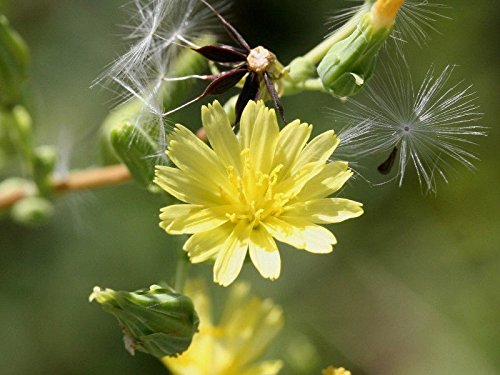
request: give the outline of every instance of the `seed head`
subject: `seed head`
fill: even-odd
[[[397,163],[397,173],[396,177],[401,187],[408,165],[413,165],[423,189],[427,192],[436,192],[436,181],[439,176],[447,182],[447,172],[455,169],[453,162],[457,162],[470,169],[474,169],[474,161],[478,159],[471,149],[475,144],[476,136],[485,136],[485,128],[476,123],[482,118],[472,86],[465,86],[463,82],[451,83],[451,77],[454,67],[448,65],[441,74],[436,74],[434,67],[430,68],[419,89],[414,89],[411,74],[395,67],[391,68],[385,66],[366,91],[366,99],[362,101],[350,101],[344,109],[334,112],[337,117],[348,121],[348,126],[338,135],[342,141],[338,154],[355,156],[359,158],[391,154]]]

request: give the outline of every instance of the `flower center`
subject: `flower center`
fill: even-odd
[[[237,209],[233,212],[227,212],[227,217],[234,223],[245,220],[255,228],[263,221],[270,216],[279,216],[283,211],[284,206],[290,201],[291,197],[287,194],[276,191],[279,171],[282,169],[283,165],[278,165],[268,174],[263,173],[255,168],[254,164],[249,158],[248,154],[249,150],[245,149],[242,153],[244,162],[242,174],[241,176],[235,174],[233,167],[228,167],[229,179],[237,197],[236,203]]]
[[[261,74],[269,70],[276,61],[276,57],[273,53],[261,46],[259,46],[251,50],[247,58],[248,68],[252,71]]]

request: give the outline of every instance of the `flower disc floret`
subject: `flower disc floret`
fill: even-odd
[[[268,108],[261,102],[249,102],[241,116],[239,137],[235,135],[228,118],[221,105],[216,100],[213,104],[202,108],[202,121],[211,146],[201,141],[190,130],[178,124],[170,136],[167,154],[177,168],[161,166],[157,167],[155,182],[170,194],[185,203],[168,206],[161,210],[160,225],[168,234],[192,234],[183,247],[193,264],[214,259],[214,281],[225,286],[231,284],[240,272],[247,253],[262,276],[271,279],[279,278],[281,262],[276,240],[313,253],[329,253],[336,242],[334,235],[320,224],[336,223],[362,215],[361,204],[347,199],[327,197],[340,189],[352,174],[345,162],[327,162],[339,142],[333,131],[324,132],[308,143],[313,127],[296,119],[280,131],[274,110]]]

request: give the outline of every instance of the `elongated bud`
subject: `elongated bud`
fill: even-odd
[[[148,289],[144,289],[133,292],[117,291],[96,287],[88,300],[98,302],[105,310],[117,318],[123,331],[126,349],[133,355],[136,349],[159,358],[166,356],[175,356],[182,353],[189,347],[193,336],[198,330],[199,321],[192,302],[188,297],[176,293],[169,289],[163,288],[157,285],[153,285]]]
[[[342,97],[353,96],[362,88],[364,84],[373,74],[378,53],[383,43],[390,34],[396,17],[403,0],[377,0],[370,10],[360,17],[360,22],[345,39],[333,45],[318,66],[318,73],[326,89],[333,94]]]
[[[404,2],[404,0],[377,0],[371,9],[371,13],[374,27],[377,29],[383,29],[392,28],[395,22],[396,17],[400,9]]]
[[[152,183],[154,176],[156,165],[164,165],[168,164],[168,159],[164,153],[159,153],[160,147],[148,134],[143,127],[128,123],[123,123],[114,127],[111,131],[110,137],[111,143],[115,152],[118,157],[127,167],[136,181],[143,186],[153,191],[159,190]]]
[[[10,106],[19,102],[19,98],[22,85],[27,76],[27,69],[29,61],[29,52],[25,43],[18,33],[9,26],[9,22],[5,16],[0,15],[0,102],[6,106]]]
[[[12,108],[0,108],[0,130],[3,134],[2,137],[4,137],[2,147],[10,154],[13,152],[21,154],[28,167],[31,168],[31,161],[33,153],[32,144],[33,133],[32,128],[32,121],[30,116],[26,109],[22,105],[18,105]]]
[[[53,175],[57,159],[57,154],[56,150],[53,146],[49,146],[40,146],[35,149],[33,157],[33,178],[38,188],[39,192],[43,197],[48,195],[52,192],[53,180]]]

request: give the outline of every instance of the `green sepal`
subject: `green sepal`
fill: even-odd
[[[7,107],[14,105],[19,102],[22,86],[28,75],[29,53],[27,45],[17,32],[11,28],[6,17],[0,14],[0,102]]]
[[[319,75],[326,90],[335,95],[341,97],[345,97],[354,95],[361,90],[365,82],[369,80],[373,74],[378,53],[383,43],[389,35],[392,29],[391,28],[377,29],[372,27],[371,20],[371,14],[368,13],[363,16],[358,27],[353,29],[352,33],[348,37],[333,45],[320,63],[317,70]]]
[[[145,129],[134,124],[125,122],[114,127],[111,131],[110,136],[111,144],[116,155],[127,167],[136,181],[144,187],[155,193],[159,189],[152,183],[155,173],[155,165],[167,165],[169,161],[165,153],[160,151],[160,147],[149,135]],[[148,124],[149,128],[154,125]]]
[[[193,335],[198,331],[199,319],[192,302],[188,297],[174,292],[173,290],[156,285],[152,285],[149,289],[142,289],[134,292],[118,291],[96,287],[90,297],[90,301],[94,300],[101,305],[103,309],[116,317],[123,331],[126,349],[133,355],[136,349],[158,358],[166,356],[175,356],[184,352],[191,343]]]

